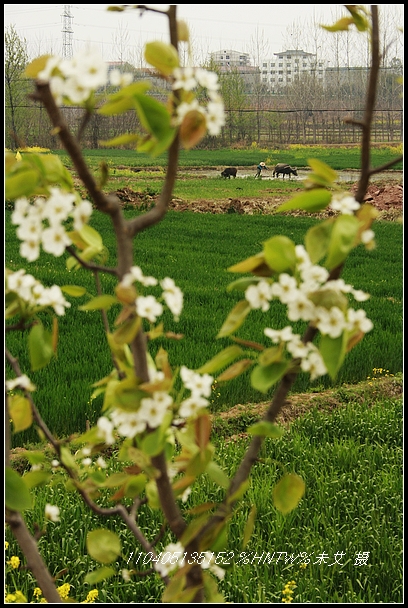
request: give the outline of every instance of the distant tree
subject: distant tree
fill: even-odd
[[[30,81],[24,79],[23,74],[24,70],[28,63],[27,45],[26,40],[19,37],[14,26],[11,25],[5,29],[5,103],[6,107],[5,114],[5,122],[6,126],[5,137],[5,146],[11,149],[15,149],[22,144],[21,137],[21,132],[26,116],[22,103],[26,104],[28,86]]]

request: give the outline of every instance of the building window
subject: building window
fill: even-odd
[[[288,60],[291,59],[291,55],[287,55],[287,58]]]
[[[279,82],[283,82],[283,78],[279,78],[279,80],[278,78]]]

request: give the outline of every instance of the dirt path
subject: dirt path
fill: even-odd
[[[263,198],[231,198],[215,201],[203,199],[192,201],[184,201],[180,199],[173,198],[170,205],[171,209],[177,211],[192,211],[198,213],[222,214],[227,213],[252,214],[267,214],[272,212],[280,205],[291,197],[293,193],[289,196],[285,196],[274,193],[268,197],[267,193]],[[400,219],[403,214],[403,185],[396,183],[377,182],[369,186],[364,200],[374,206],[379,212],[378,219],[393,221]],[[144,193],[136,192],[129,188],[123,188],[116,191],[116,194],[125,206],[133,206],[141,210],[146,209],[153,205],[157,198]],[[350,188],[350,193],[355,193],[358,185],[354,183]],[[329,209],[322,216],[335,215]],[[309,215],[298,211],[295,215]],[[300,192],[304,188],[299,188]]]

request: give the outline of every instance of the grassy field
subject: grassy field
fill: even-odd
[[[308,168],[308,158],[317,158],[329,165],[336,170],[359,169],[361,165],[361,154],[359,146],[349,147],[337,147],[290,145],[281,149],[271,149],[253,148],[244,150],[240,149],[202,150],[198,149],[180,150],[179,165],[181,169],[191,167],[201,168],[230,166],[255,168],[260,161],[264,161],[268,167],[272,167],[276,164],[282,162],[290,164],[299,168]],[[83,154],[91,167],[95,170],[103,159],[111,169],[121,166],[136,168],[164,168],[167,164],[167,155],[163,154],[153,159],[146,155],[138,153],[132,150],[104,149],[84,150]],[[394,147],[384,145],[373,147],[371,151],[371,166],[380,166],[402,154],[402,146]],[[73,166],[65,151],[55,151],[64,159],[66,166]],[[400,161],[393,169],[402,171],[403,165]]]
[[[135,241],[134,259],[144,272],[159,279],[170,276],[183,291],[185,298],[184,310],[177,324],[168,313],[164,315],[165,328],[184,335],[180,341],[162,339],[152,342],[152,355],[162,345],[168,352],[173,366],[184,364],[195,370],[231,342],[226,338],[217,340],[216,336],[228,312],[240,298],[239,294],[226,292],[227,285],[237,277],[226,270],[229,266],[260,251],[262,241],[276,234],[284,234],[297,243],[302,242],[305,230],[315,222],[313,218],[263,216],[221,215],[169,212],[165,219],[152,229],[141,233]],[[374,326],[358,346],[349,353],[334,385],[356,383],[366,379],[374,368],[383,368],[394,374],[402,371],[402,225],[394,222],[377,222],[375,228],[378,247],[371,253],[360,247],[353,251],[342,274],[347,282],[370,293],[371,299],[354,307],[365,309]],[[84,430],[87,419],[93,424],[99,416],[102,396],[91,402],[91,384],[111,371],[111,362],[99,313],[78,311],[78,306],[86,302],[88,297],[68,298],[73,303],[67,314],[60,318],[58,357],[46,368],[30,374],[38,388],[36,396],[46,423],[59,435]],[[83,284],[91,295],[96,293],[92,277],[82,270],[67,277],[64,259],[41,254],[39,260],[28,265],[29,271],[46,285]],[[248,374],[244,374],[232,382],[218,386],[213,398],[212,411],[223,411],[239,403],[263,401],[266,396],[250,386]],[[277,302],[267,314],[256,311],[251,311],[251,321],[245,324],[239,333],[239,337],[265,342],[263,331],[264,325],[279,328],[287,324],[284,307]],[[18,242],[10,222],[10,212],[6,210],[6,255],[9,268],[16,270],[22,266]],[[92,224],[103,236],[110,254],[109,265],[115,265],[115,247],[107,216],[94,214]],[[23,369],[28,370],[25,337],[13,331],[6,339],[11,351],[20,358]],[[293,388],[294,392],[304,392],[310,388],[307,374],[300,374]],[[310,385],[313,390],[331,387],[333,383],[326,375]],[[35,438],[35,432],[31,429],[15,436],[16,445]],[[101,278],[106,293],[113,293],[114,280],[109,274]],[[112,306],[108,316],[112,324],[119,310]],[[297,324],[295,330],[300,333],[304,330],[303,324]],[[128,218],[135,212],[125,211]],[[58,410],[54,405],[56,399],[59,404]]]
[[[277,440],[267,439],[252,472],[250,488],[240,503],[228,527],[228,537],[220,559],[227,572],[220,586],[227,602],[238,603],[281,603],[283,587],[290,581],[295,580],[294,603],[401,603],[403,595],[402,526],[402,378],[378,375],[355,389],[346,386],[316,395],[315,405],[287,425],[283,437]],[[87,572],[98,567],[86,552],[86,534],[92,529],[106,527],[119,534],[122,544],[122,557],[112,565],[117,573],[108,582],[95,585],[99,592],[98,603],[159,603],[163,586],[157,575],[142,577],[135,576],[124,584],[120,573],[123,568],[146,571],[152,563],[119,520],[103,519],[92,514],[75,494],[65,492],[59,481],[50,487],[37,488],[34,508],[27,512],[29,526],[43,525],[44,506],[47,502],[58,505],[62,514],[60,523],[47,522],[45,535],[39,541],[40,550],[54,577],[59,573],[57,584],[72,584],[70,597],[83,602],[90,588],[83,580]],[[243,411],[240,415],[227,419],[215,416],[213,422],[213,442],[217,449],[217,461],[229,475],[234,472],[249,440],[243,432],[253,421],[253,414]],[[271,491],[285,470],[300,475],[307,485],[305,495],[296,509],[284,517],[272,505]],[[182,509],[192,508],[204,501],[222,499],[221,491],[204,475],[197,480],[194,490]],[[6,588],[9,593],[18,588],[32,601],[35,582],[24,569],[6,572]],[[145,506],[139,510],[138,525],[151,539],[159,532],[162,521],[159,513]],[[258,505],[254,530],[248,545],[243,549],[240,534],[253,504]],[[9,543],[6,560],[12,555],[19,556],[24,566],[24,558],[7,528],[6,539]],[[29,467],[21,452],[13,464],[21,473]],[[158,554],[171,539],[167,532],[156,547]],[[102,499],[101,504],[111,505]]]
[[[370,293],[372,298],[357,306],[365,309],[375,328],[349,353],[335,383],[324,377],[311,384],[306,376],[300,374],[291,393],[284,436],[278,440],[267,439],[252,472],[251,484],[230,523],[223,562],[227,572],[219,587],[228,603],[282,603],[282,590],[289,581],[295,581],[294,603],[399,603],[403,602],[402,519],[402,333],[403,235],[401,223],[378,221],[374,224],[377,247],[372,253],[358,247],[348,259],[342,275],[347,282]],[[230,342],[214,338],[238,296],[225,290],[234,277],[226,268],[260,251],[262,242],[275,234],[284,234],[300,244],[306,231],[316,220],[309,217],[221,215],[169,212],[160,224],[136,237],[133,259],[147,275],[172,277],[185,294],[185,309],[177,325],[169,314],[164,317],[166,328],[185,335],[181,341],[162,340],[152,344],[154,353],[161,344],[169,353],[172,366],[183,364],[195,369]],[[98,566],[86,552],[86,534],[95,528],[108,527],[120,535],[123,555],[113,566],[117,573],[106,583],[97,584],[98,603],[160,603],[164,585],[157,575],[137,577],[124,584],[121,574],[123,568],[147,569],[152,563],[119,520],[105,520],[92,514],[74,493],[66,493],[57,471],[52,485],[37,488],[34,508],[25,512],[32,532],[37,524],[46,531],[39,541],[40,550],[58,584],[71,584],[70,597],[83,603],[90,588],[83,578]],[[7,345],[38,388],[34,395],[38,409],[51,430],[60,437],[85,430],[86,420],[94,423],[100,414],[101,398],[91,401],[91,383],[109,373],[112,367],[99,314],[76,309],[88,298],[70,299],[73,307],[59,321],[58,358],[42,371],[30,372],[26,352],[26,337],[21,333],[7,334]],[[251,389],[246,375],[218,388],[211,398],[212,440],[217,449],[217,461],[229,475],[234,472],[249,441],[244,431],[261,415],[267,396]],[[90,275],[82,270],[67,277],[64,259],[43,255],[27,266],[21,258],[8,204],[5,214],[7,268],[16,270],[23,266],[45,285],[83,284],[91,295],[96,292]],[[145,179],[138,188],[147,193],[157,191],[164,162],[134,165],[134,152],[109,151],[114,187]],[[193,163],[191,153],[181,153],[181,166],[250,166],[268,158],[269,151],[198,151]],[[305,480],[306,492],[297,509],[285,517],[275,510],[271,498],[272,489],[284,471],[295,472]],[[25,559],[7,527],[5,561],[16,555],[22,560],[19,570],[6,565],[6,594],[20,589],[33,604],[36,582],[24,567]],[[231,180],[207,179],[180,181],[179,197],[222,198],[222,189],[236,187]],[[278,305],[266,316],[253,310],[250,322],[239,336],[262,341],[264,323],[281,328],[287,321]],[[183,509],[189,509],[207,500],[222,500],[221,490],[202,475]],[[342,150],[342,161],[329,148],[317,156],[335,168],[358,169],[359,150]],[[138,524],[150,540],[159,532],[162,522],[160,513],[145,506],[139,512]],[[106,215],[94,214],[92,224],[102,235],[110,254],[109,265],[116,265],[115,244]],[[49,451],[32,429],[13,436],[13,444]],[[258,506],[252,538],[244,549],[240,543],[242,529],[253,504]],[[287,149],[279,151],[281,161],[303,166],[299,159],[317,155],[294,146],[291,161],[286,156]],[[45,503],[57,504],[61,511],[61,523],[43,521]],[[16,449],[13,465],[22,474],[30,468],[22,449]],[[254,188],[271,188],[271,182],[245,184],[240,180],[250,197]],[[385,162],[398,153],[387,148],[383,156],[373,158],[373,165]],[[104,291],[112,293],[115,281],[108,275],[102,277]],[[94,170],[107,151],[92,151]],[[156,547],[158,551],[174,539],[166,532]],[[297,184],[279,184],[288,194]],[[146,167],[150,171],[130,172],[132,166]],[[111,324],[118,311],[108,311]],[[135,216],[135,210],[126,210],[126,217]],[[114,466],[120,466],[113,452]]]

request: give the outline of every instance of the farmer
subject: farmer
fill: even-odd
[[[264,162],[260,162],[257,167],[257,172],[255,176],[255,178],[261,177],[261,174],[262,170],[267,170],[267,168]]]

